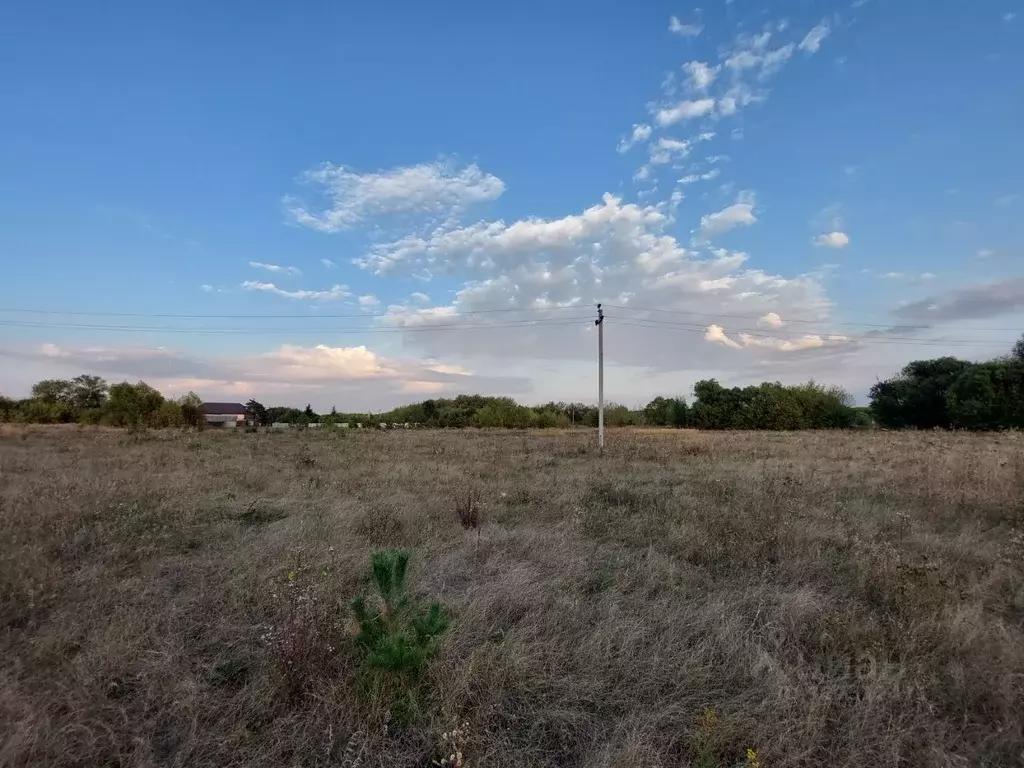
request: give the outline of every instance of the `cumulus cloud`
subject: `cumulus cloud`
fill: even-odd
[[[673,221],[663,204],[641,205],[606,195],[602,202],[580,213],[559,218],[485,222],[438,231],[425,238],[402,239],[376,247],[360,263],[366,269],[379,274],[409,275],[426,266],[444,280],[463,280],[452,301],[438,306],[393,306],[375,320],[384,327],[410,330],[406,342],[437,358],[455,353],[470,361],[483,357],[499,359],[505,371],[519,361],[525,369],[536,370],[538,358],[560,368],[574,361],[589,361],[594,348],[593,303],[604,300],[609,324],[606,354],[610,365],[644,366],[666,371],[713,365],[719,353],[693,330],[643,329],[615,325],[621,320],[644,318],[643,310],[629,310],[632,305],[706,313],[734,313],[761,317],[782,303],[804,318],[826,317],[829,305],[818,277],[810,275],[787,277],[747,268],[747,253],[686,246],[664,231]],[[743,357],[753,363],[773,351],[749,345]],[[497,315],[476,314],[495,309],[513,312]],[[737,204],[751,207],[754,201],[744,195]],[[445,333],[463,325],[466,331]]]
[[[323,266],[329,269],[334,269],[337,265],[333,261],[329,259],[324,258],[320,260]]]
[[[758,324],[770,328],[781,328],[784,324],[780,316],[774,312],[769,312],[759,319]]]
[[[200,289],[205,292],[212,292],[214,291],[214,287],[208,284],[204,284],[200,286]]]
[[[813,238],[813,242],[816,246],[840,249],[846,247],[850,241],[849,237],[845,232],[837,231],[826,233]]]
[[[704,336],[705,340],[712,343],[720,344],[727,347],[735,349],[740,349],[741,345],[727,336],[723,328],[717,324],[713,324],[708,326]]]
[[[715,98],[703,98],[695,100],[684,100],[671,107],[663,108],[656,112],[656,122],[663,127],[694,118],[709,114],[715,107]]]
[[[758,221],[753,212],[753,203],[738,202],[720,211],[706,215],[701,218],[699,232],[704,239],[709,239],[724,233],[738,226],[750,226]]]
[[[289,275],[293,276],[300,275],[301,271],[297,268],[292,266],[282,266],[274,264],[265,263],[254,261],[250,261],[249,266],[253,268],[266,270],[275,273]]]
[[[982,283],[956,289],[908,304],[897,309],[895,315],[905,319],[929,322],[963,320],[984,318],[1024,311],[1024,277],[1014,277],[997,281]]]
[[[286,208],[297,223],[322,232],[339,232],[357,225],[373,216],[396,214],[444,214],[461,213],[470,205],[496,199],[504,192],[505,186],[501,179],[483,171],[474,164],[460,168],[449,162],[437,162],[362,174],[345,167],[327,163],[304,174],[303,181],[321,188],[330,203],[326,210],[312,211],[296,198],[285,198]]]
[[[703,25],[699,23],[685,23],[675,16],[671,16],[669,22],[669,30],[671,33],[686,37],[694,37],[699,35],[703,29]]]
[[[831,31],[830,27],[826,22],[822,22],[810,30],[799,44],[799,48],[807,53],[812,54],[816,52],[820,49],[821,44]]]
[[[376,296],[370,294],[358,296],[358,304],[362,307],[372,307],[377,305],[380,303]]]
[[[625,153],[637,143],[645,141],[650,138],[652,131],[651,127],[646,124],[635,124],[629,137],[622,139],[617,147],[617,151],[621,153]]]
[[[253,281],[244,281],[241,286],[246,290],[270,293],[291,299],[321,301],[327,301],[347,298],[353,296],[346,285],[335,285],[328,289],[322,290],[296,290],[290,291],[279,288],[274,283]]]
[[[715,323],[707,327],[704,337],[706,341],[733,349],[758,349],[781,353],[791,353],[822,349],[828,347],[854,346],[855,342],[846,336],[838,335],[823,336],[816,334],[805,334],[796,338],[782,339],[769,335],[755,334],[741,331],[736,334],[736,340],[730,337],[723,327]]]

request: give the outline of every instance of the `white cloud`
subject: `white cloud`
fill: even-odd
[[[322,301],[326,301],[347,298],[353,296],[346,285],[335,285],[329,289],[323,290],[298,290],[290,291],[281,289],[274,284],[255,281],[244,281],[241,286],[246,290],[272,293],[289,299]]]
[[[838,335],[830,335],[823,337],[817,334],[806,334],[800,337],[789,339],[780,339],[775,337],[743,332],[736,333],[738,341],[730,337],[722,326],[713,324],[707,327],[704,337],[706,341],[733,349],[758,349],[784,353],[823,348],[829,346],[853,345],[853,341],[846,336]]]
[[[298,268],[290,266],[283,266],[272,264],[253,261],[249,261],[249,266],[253,268],[261,269],[275,273],[295,276],[301,274],[301,272]]]
[[[988,259],[994,255],[994,251],[992,249],[985,248],[979,249],[976,253],[976,257],[980,259]]]
[[[685,120],[706,115],[714,109],[716,101],[712,97],[695,100],[684,100],[672,107],[660,109],[655,116],[658,124],[664,127]]]
[[[812,239],[815,246],[826,247],[838,249],[846,247],[850,241],[849,237],[846,233],[839,231],[833,231],[833,232],[822,234]]]
[[[772,337],[755,336],[741,331],[738,336],[744,347],[757,347],[785,352],[791,352],[809,349],[817,349],[825,346],[829,343],[840,343],[848,341],[847,337],[837,336],[832,336],[825,338],[815,334],[808,334],[798,338],[790,339],[780,339]]]
[[[791,43],[769,52],[762,57],[760,78],[765,78],[776,72],[792,55],[796,47]]]
[[[762,60],[761,56],[749,50],[741,50],[733,53],[725,59],[725,66],[733,70],[738,71],[749,68],[760,66]]]
[[[758,320],[759,325],[772,328],[781,328],[784,324],[780,316],[774,312],[769,312]]]
[[[204,284],[200,286],[200,289],[205,292],[212,292],[214,291],[214,287],[208,284]]]
[[[720,344],[727,347],[735,349],[740,349],[741,345],[728,337],[722,327],[716,324],[712,324],[707,327],[704,338],[708,342]]]
[[[677,180],[677,183],[684,185],[688,185],[700,181],[716,179],[720,174],[720,169],[715,168],[701,174],[690,174],[682,177]]]
[[[808,318],[825,317],[829,305],[818,275],[781,276],[745,267],[748,254],[703,246],[685,247],[665,230],[672,222],[669,205],[628,203],[611,196],[579,214],[554,219],[484,222],[436,232],[412,247],[403,240],[383,245],[360,262],[365,269],[384,274],[410,274],[426,265],[447,281],[463,278],[452,302],[439,306],[393,305],[376,321],[386,327],[417,329],[403,341],[437,357],[456,353],[466,360],[489,357],[506,372],[515,370],[513,361],[521,361],[523,372],[536,371],[538,357],[563,367],[588,358],[593,346],[592,306],[596,301],[713,314],[720,312],[762,317],[782,304],[796,316]],[[621,327],[615,327],[617,343],[608,352],[609,365],[652,366],[665,371],[693,367],[709,371],[720,354],[694,331]],[[475,314],[477,310],[529,308],[530,314],[497,316],[520,321],[512,327],[478,325],[498,319]],[[778,351],[750,346],[743,355],[753,363]],[[611,323],[643,314],[607,308]],[[452,332],[452,326],[475,326],[487,329]],[[753,201],[747,193],[736,204],[753,207]],[[429,333],[433,325],[447,325],[443,332]],[[727,213],[722,227],[736,225]],[[401,260],[390,259],[394,252],[402,252]],[[580,307],[576,312],[552,307]]]
[[[422,304],[426,304],[430,302],[430,298],[427,294],[420,292],[414,292],[410,295],[410,299],[415,302]]]
[[[791,57],[796,47],[791,43],[774,50],[765,52],[757,49],[758,42],[764,37],[760,36],[750,41],[754,48],[740,48],[732,51],[726,58],[724,64],[738,77],[742,75],[746,69],[757,69],[759,79],[766,79],[777,72]]]
[[[706,240],[728,231],[738,226],[750,226],[758,221],[753,212],[753,204],[746,202],[738,202],[722,210],[702,217],[700,223],[700,235]]]
[[[831,30],[827,22],[823,22],[811,29],[803,39],[799,45],[800,50],[804,51],[810,54],[817,52],[825,38],[830,34]]]
[[[683,22],[675,16],[671,16],[669,23],[669,31],[673,33],[686,37],[693,37],[698,35],[703,31],[703,26],[699,23],[688,24]]]
[[[651,136],[652,130],[650,126],[645,124],[635,124],[629,137],[621,140],[617,148],[618,152],[622,153],[626,152],[637,143],[647,140]]]
[[[376,296],[370,294],[358,296],[358,304],[362,307],[372,307],[377,305],[380,303]]]
[[[329,259],[324,258],[320,260],[323,266],[329,269],[334,269],[337,265],[333,261]]]
[[[719,67],[713,67],[704,62],[698,61],[691,61],[683,64],[683,69],[687,74],[687,85],[691,90],[698,91],[705,91],[715,80],[719,71]]]
[[[1022,195],[1015,193],[1004,195],[995,199],[993,204],[997,207],[1009,207],[1022,200]]]
[[[306,182],[322,187],[330,202],[327,210],[311,211],[295,198],[286,198],[285,205],[297,223],[324,232],[339,232],[357,225],[369,217],[392,214],[460,214],[470,205],[496,199],[504,192],[505,184],[497,177],[484,172],[475,164],[460,168],[449,162],[436,162],[363,174],[328,163],[303,175]]]
[[[691,151],[691,142],[662,137],[651,147],[651,151],[649,159],[652,165],[666,164],[674,160],[686,157]]]

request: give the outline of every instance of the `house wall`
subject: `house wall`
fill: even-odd
[[[211,427],[224,428],[230,429],[235,427],[240,424],[244,424],[245,416],[240,414],[206,414],[204,417],[206,424]]]

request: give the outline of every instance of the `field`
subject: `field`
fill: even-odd
[[[92,428],[24,427],[0,431],[0,766],[428,766],[451,751],[453,727],[465,766],[1019,766],[1024,748],[1024,436],[933,433],[702,433],[691,431],[610,431],[607,455],[597,456],[594,432],[132,433]],[[372,683],[353,646],[350,600],[367,587],[371,550],[394,545],[411,549],[413,591],[447,605],[453,624],[401,712],[390,689]],[[479,502],[481,526],[464,531],[455,509],[472,497]]]

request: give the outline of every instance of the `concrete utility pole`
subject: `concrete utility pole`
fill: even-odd
[[[599,431],[599,453],[603,453],[605,440],[604,425],[604,392],[603,369],[603,323],[604,317],[600,302],[597,306],[598,317],[595,323],[598,328],[598,351],[599,379],[598,383],[599,387],[599,401],[598,405],[599,411],[598,427]]]

